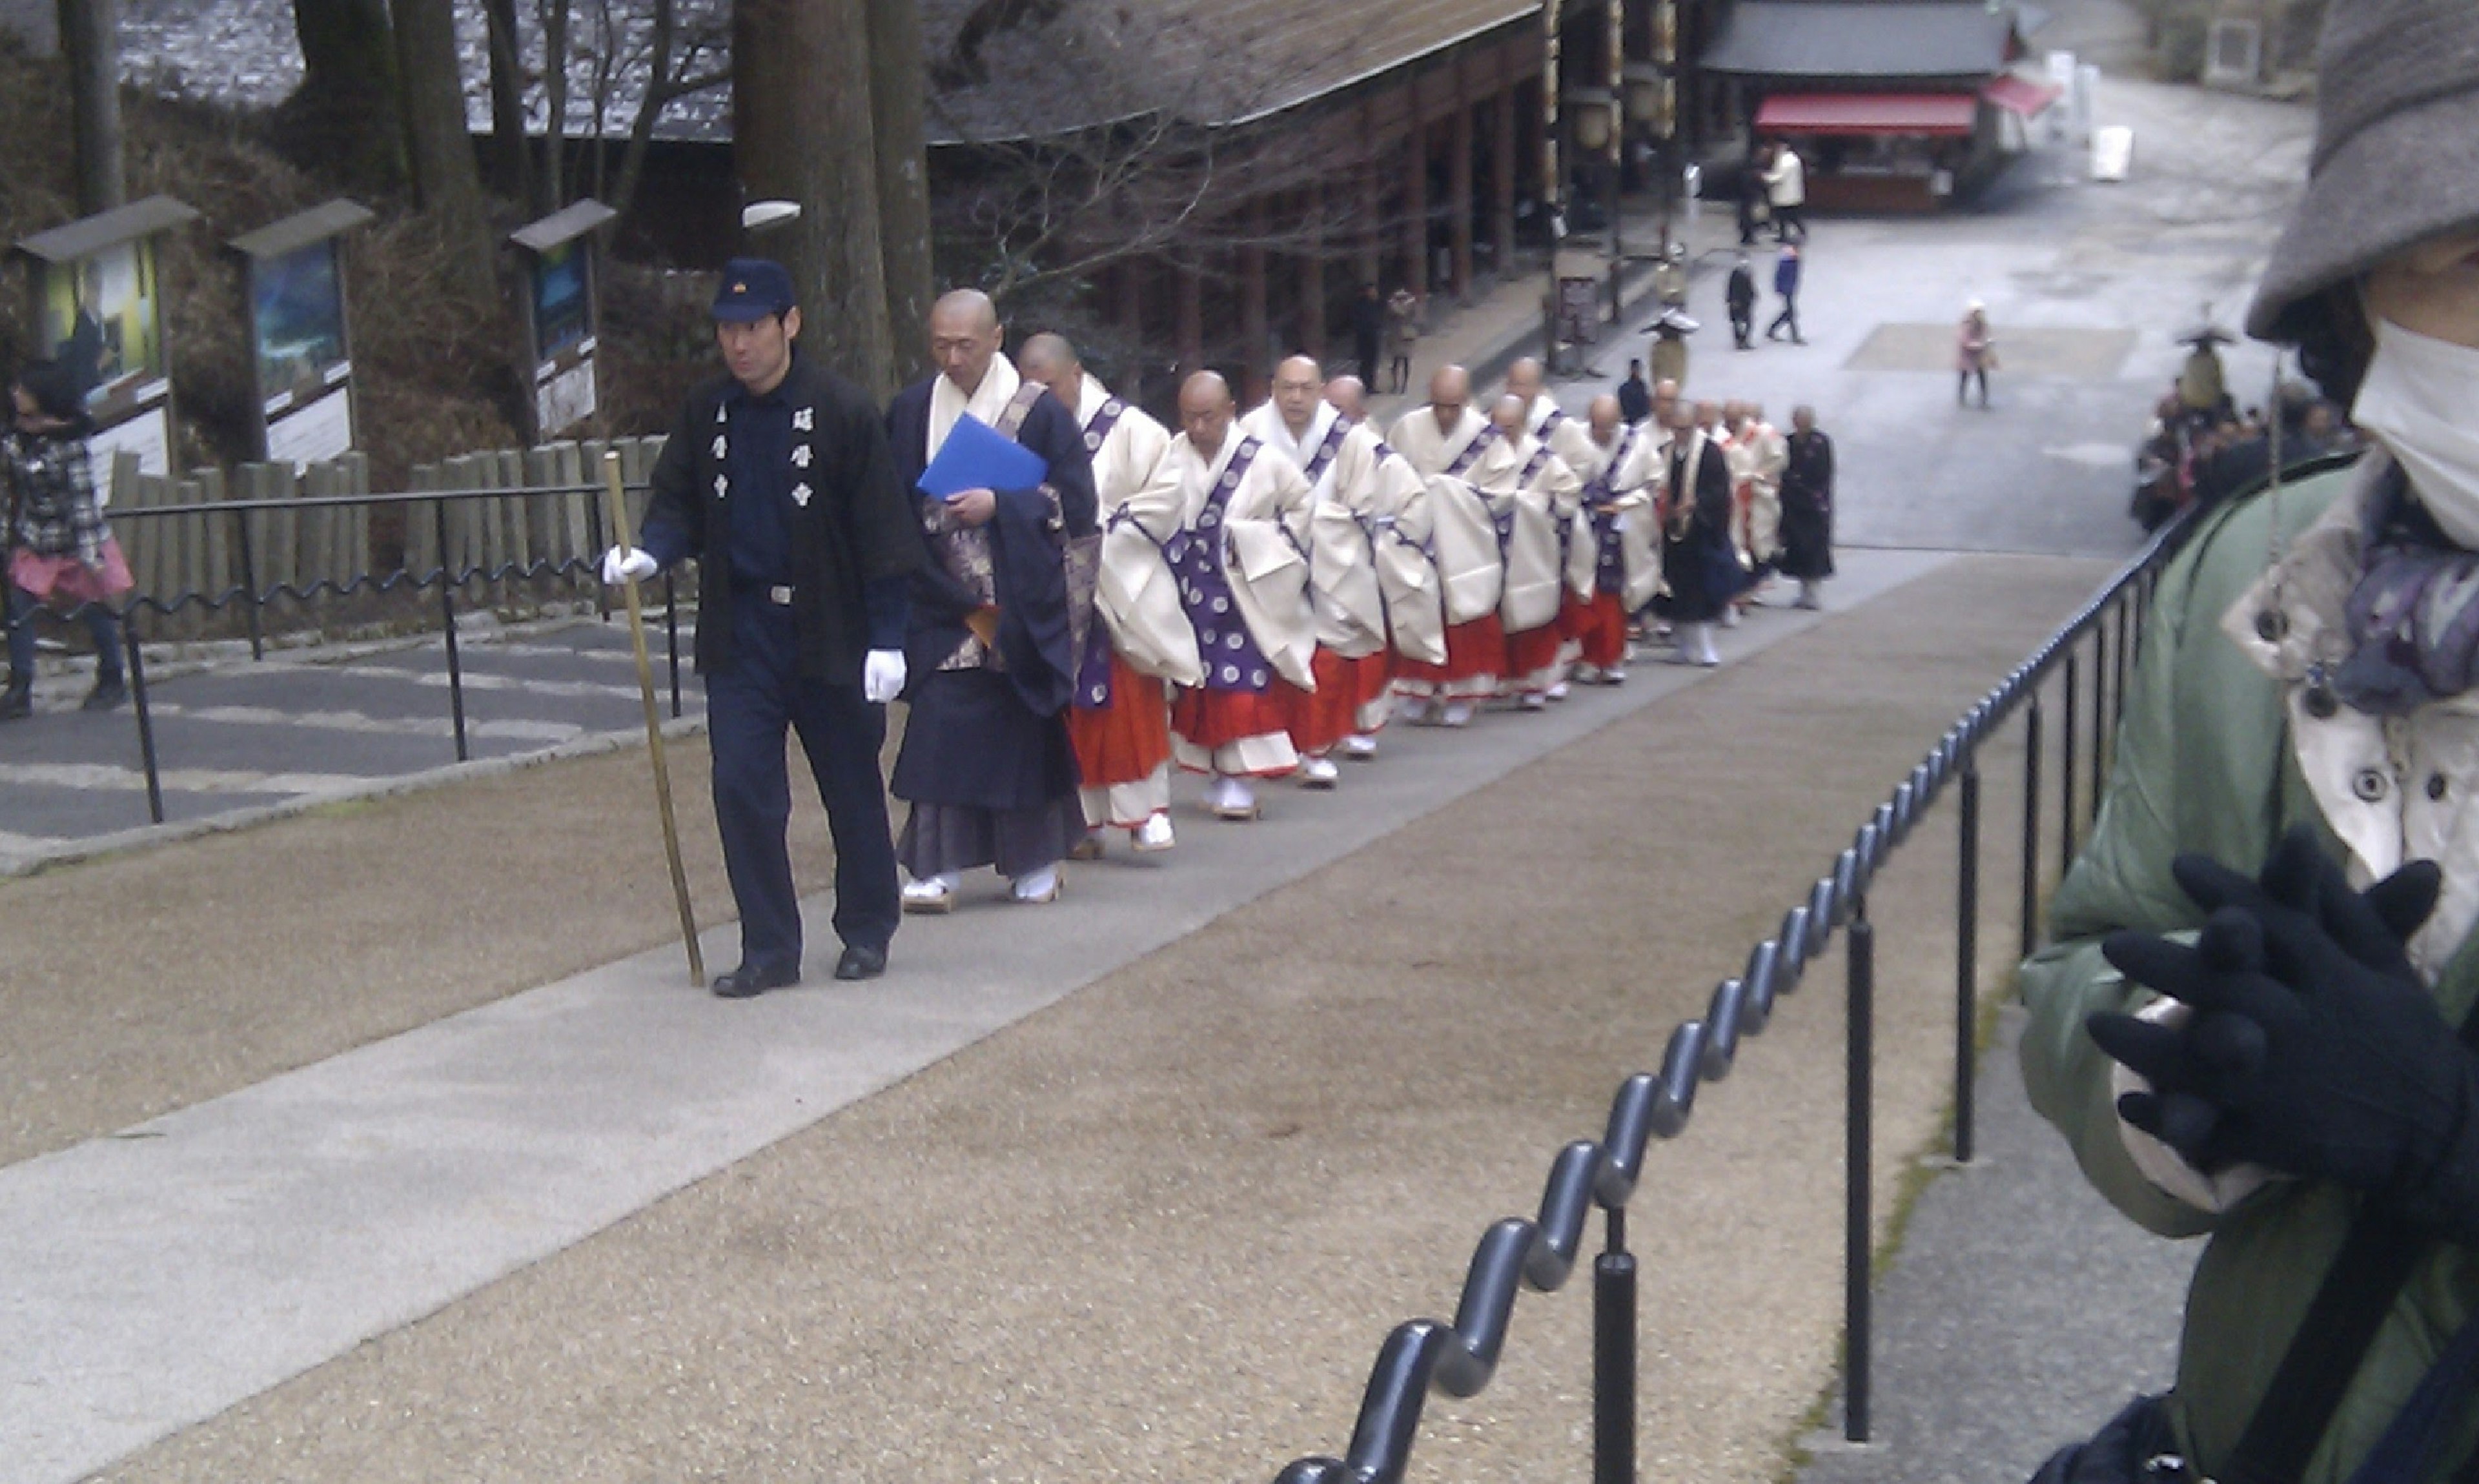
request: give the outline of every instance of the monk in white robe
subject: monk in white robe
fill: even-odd
[[[1765,419],[1761,404],[1748,403],[1738,426],[1737,443],[1743,452],[1747,477],[1746,500],[1741,519],[1740,547],[1757,582],[1765,581],[1780,559],[1780,483],[1789,460],[1787,443],[1781,432]]]
[[[1346,373],[1328,380],[1324,398],[1348,420],[1368,425],[1379,473],[1381,512],[1369,523],[1387,621],[1389,644],[1383,686],[1362,701],[1363,727],[1371,730],[1392,712],[1395,678],[1406,661],[1444,665],[1446,658],[1443,586],[1433,550],[1434,527],[1427,483],[1413,464],[1380,436],[1378,424],[1368,420],[1365,387],[1358,376]],[[1375,755],[1374,738],[1345,739],[1345,756],[1364,759]]]
[[[1469,723],[1478,703],[1495,695],[1505,656],[1505,632],[1498,614],[1505,575],[1494,518],[1480,487],[1509,485],[1518,471],[1514,456],[1489,420],[1470,406],[1470,377],[1463,368],[1448,364],[1432,376],[1429,404],[1410,412],[1395,423],[1387,440],[1428,483],[1432,548],[1441,578],[1446,656],[1443,664],[1408,659],[1399,668],[1397,686],[1409,702],[1410,720],[1461,728]]]
[[[1101,857],[1106,828],[1125,830],[1137,853],[1166,851],[1176,843],[1168,807],[1172,751],[1164,679],[1130,661],[1128,652],[1145,653],[1150,646],[1120,642],[1116,632],[1143,621],[1111,603],[1097,602],[1097,619],[1088,632],[1067,725],[1081,778],[1081,801],[1087,833],[1070,855],[1076,860]],[[1151,539],[1111,544],[1116,556],[1152,567],[1144,576],[1167,593],[1176,588],[1157,545],[1178,528],[1184,501],[1176,481],[1163,468],[1171,433],[1143,411],[1119,399],[1085,370],[1072,345],[1054,333],[1028,339],[1015,359],[1024,379],[1040,384],[1074,413],[1090,456],[1104,530],[1132,525],[1160,533]],[[1167,617],[1179,631],[1173,641],[1193,644],[1183,613],[1173,602]]]
[[[1579,500],[1562,499],[1554,509],[1561,558],[1570,585],[1562,601],[1557,622],[1560,637],[1559,675],[1546,693],[1552,702],[1566,699],[1569,678],[1580,658],[1586,613],[1591,601],[1595,554],[1588,523]],[[1584,422],[1569,414],[1546,389],[1545,371],[1539,359],[1528,357],[1518,360],[1507,371],[1505,392],[1525,401],[1525,429],[1582,477],[1581,470],[1590,457],[1590,438]]]
[[[1299,766],[1278,680],[1313,692],[1316,618],[1309,593],[1312,490],[1299,469],[1235,426],[1236,409],[1224,379],[1208,371],[1189,377],[1180,394],[1182,431],[1165,456],[1185,497],[1183,527],[1165,549],[1195,633],[1204,672],[1200,685],[1183,691],[1173,706],[1172,725],[1182,767],[1212,776],[1207,804],[1223,820],[1253,820],[1260,813],[1251,780],[1291,774]]]
[[[1549,692],[1563,677],[1559,617],[1566,581],[1557,529],[1557,511],[1577,508],[1581,481],[1565,461],[1525,428],[1528,406],[1520,397],[1503,397],[1493,410],[1493,422],[1509,453],[1508,472],[1480,488],[1490,504],[1504,566],[1500,612],[1507,654],[1500,672],[1501,694],[1515,698],[1523,710],[1537,710],[1547,705]]]
[[[1589,590],[1573,627],[1579,650],[1576,680],[1617,685],[1626,678],[1628,617],[1649,601],[1659,582],[1658,545],[1650,487],[1661,472],[1666,437],[1652,423],[1625,424],[1616,397],[1597,397],[1588,412],[1585,462],[1575,471],[1584,482],[1578,496],[1584,512],[1574,533],[1573,548],[1589,553]]]
[[[1316,360],[1298,355],[1275,368],[1271,399],[1241,419],[1240,428],[1298,468],[1312,487],[1311,591],[1316,621],[1314,692],[1278,685],[1291,711],[1291,736],[1302,758],[1300,777],[1305,787],[1332,788],[1339,780],[1333,753],[1364,757],[1374,754],[1374,732],[1384,724],[1389,681],[1387,611],[1379,573],[1380,521],[1392,522],[1416,490],[1424,499],[1426,488],[1398,462],[1392,471],[1381,457],[1382,442],[1361,422],[1343,416],[1323,397],[1325,379]]]

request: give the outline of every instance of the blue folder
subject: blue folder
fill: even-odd
[[[984,488],[996,491],[1034,489],[1047,476],[1047,463],[1040,455],[1007,438],[970,414],[962,415],[922,475],[918,487],[925,495],[943,499],[970,489]]]

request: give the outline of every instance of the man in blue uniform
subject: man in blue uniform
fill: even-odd
[[[603,559],[605,582],[646,577],[687,556],[700,559],[703,576],[695,658],[707,688],[715,806],[728,877],[742,917],[743,961],[713,983],[716,995],[741,999],[799,981],[804,938],[784,834],[790,806],[785,750],[786,728],[798,733],[827,808],[836,857],[833,926],[844,946],[834,977],[852,981],[881,974],[902,910],[881,764],[885,704],[903,689],[909,581],[927,555],[875,408],[862,391],[796,353],[801,319],[787,272],[776,263],[745,258],[727,265],[713,308],[717,343],[729,372],[695,389],[654,469],[641,550],[614,550]]]

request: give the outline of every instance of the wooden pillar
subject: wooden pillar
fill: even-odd
[[[1401,280],[1417,297],[1428,294],[1428,132],[1416,87],[1403,163],[1406,172],[1406,207],[1403,239],[1406,267]]]
[[[1259,192],[1247,201],[1244,216],[1244,241],[1240,250],[1240,308],[1242,351],[1239,368],[1243,404],[1256,400],[1256,389],[1265,371],[1269,334],[1267,271],[1265,243],[1270,229],[1265,195]]]
[[[1176,292],[1176,342],[1181,379],[1205,368],[1203,342],[1204,338],[1201,273],[1193,260],[1182,260],[1175,265]]]
[[[1450,143],[1453,152],[1450,165],[1452,291],[1459,300],[1469,300],[1472,282],[1473,152],[1475,144],[1471,100],[1466,80],[1466,65],[1460,59],[1456,65],[1454,116]]]
[[[1514,272],[1517,135],[1516,84],[1506,81],[1494,97],[1492,182],[1494,254],[1497,272],[1502,281]]]
[[[1325,354],[1327,323],[1324,192],[1322,180],[1313,180],[1304,192],[1305,206],[1298,292],[1300,349],[1305,353],[1322,360]]]

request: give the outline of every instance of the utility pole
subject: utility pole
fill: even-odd
[[[58,24],[64,57],[68,65],[73,120],[73,140],[78,203],[81,216],[112,210],[125,203],[122,131],[117,88],[116,0],[58,0]]]

